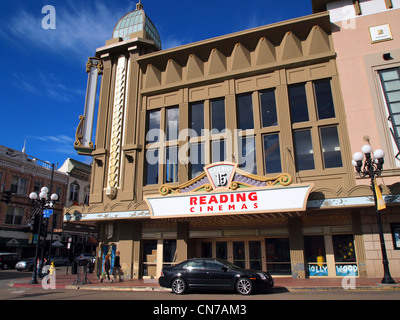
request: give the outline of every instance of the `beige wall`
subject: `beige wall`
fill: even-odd
[[[354,23],[355,28],[345,28],[349,25],[348,21],[334,23],[332,35],[337,56],[337,62],[346,114],[352,154],[361,150],[361,146],[365,144],[364,137],[368,135],[374,149],[382,148],[386,154],[384,169],[394,169],[396,165],[394,158],[394,154],[384,113],[384,106],[379,86],[376,70],[393,67],[400,63],[400,53],[398,49],[400,45],[400,30],[398,26],[399,10],[391,10],[384,12],[355,18]],[[393,40],[375,43],[371,43],[369,28],[384,24],[390,24]],[[394,177],[383,179],[386,185],[399,181]],[[393,60],[385,61],[382,56],[387,52],[391,53]],[[369,184],[369,180],[358,180],[358,184]],[[391,171],[391,175],[399,173]]]

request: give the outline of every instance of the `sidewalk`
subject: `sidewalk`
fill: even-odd
[[[77,274],[65,274],[65,270],[60,270],[56,272],[56,289],[106,290],[135,291],[171,291],[167,288],[160,287],[157,279],[125,280],[121,282],[114,282],[110,283],[105,279],[103,283],[92,273],[87,274],[87,283],[84,283],[84,276],[77,280]],[[342,278],[325,278],[303,279],[294,279],[290,277],[274,277],[275,285],[273,290],[283,290],[291,292],[314,290],[346,290],[342,285]],[[400,278],[394,278],[395,284],[382,284],[381,279],[367,278],[369,279],[355,278],[353,283],[349,282],[344,284],[351,290],[383,290],[400,291]],[[42,287],[40,278],[37,284],[29,284],[30,278],[25,279],[16,279],[14,283],[10,284],[13,287]]]

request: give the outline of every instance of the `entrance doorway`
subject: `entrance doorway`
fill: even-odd
[[[251,238],[249,239],[231,239],[227,240],[219,239],[202,239],[198,241],[197,250],[195,256],[205,258],[218,258],[229,261],[242,268],[268,271],[272,275],[280,275],[291,276],[291,266],[289,242],[289,238]]]
[[[265,257],[265,239],[260,239],[244,240],[240,239],[224,240],[215,240],[212,239],[208,240],[200,240],[200,244],[197,256],[204,258],[217,258],[229,261],[240,267],[260,270],[264,270],[266,268]]]

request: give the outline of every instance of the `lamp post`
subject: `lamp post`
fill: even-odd
[[[376,177],[379,177],[383,169],[384,158],[385,154],[383,150],[378,149],[373,152],[373,158],[371,154],[372,152],[372,148],[369,144],[363,146],[361,150],[363,152],[357,152],[353,154],[353,159],[352,163],[356,170],[359,175],[363,178],[369,177],[371,181],[371,187],[373,192],[375,205],[375,212],[376,210],[378,228],[380,240],[382,256],[382,260],[384,271],[384,276],[381,282],[384,284],[394,284],[395,282],[390,275],[389,266],[383,232],[380,211],[382,208],[378,205],[378,201],[379,201],[376,188],[379,188],[375,180]]]
[[[46,187],[42,187],[39,195],[35,192],[30,193],[29,197],[32,201],[32,202],[36,204],[40,210],[39,219],[39,225],[37,233],[37,238],[34,262],[34,268],[32,278],[29,283],[32,284],[38,284],[37,277],[37,263],[39,247],[43,215],[43,210],[45,209],[54,207],[54,203],[58,200],[58,195],[54,193],[48,200],[49,189]],[[43,250],[45,248],[42,248],[42,252]]]

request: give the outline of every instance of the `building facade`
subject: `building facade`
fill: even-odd
[[[25,257],[30,257],[34,256],[36,239],[32,231],[33,222],[35,214],[38,214],[37,209],[31,202],[28,195],[32,192],[39,193],[42,187],[47,186],[50,190],[51,180],[53,184],[51,193],[55,193],[60,197],[54,208],[54,214],[48,219],[47,226],[48,241],[50,240],[53,229],[53,239],[55,241],[60,239],[63,221],[63,208],[65,204],[65,199],[67,180],[67,175],[57,172],[56,167],[53,173],[50,164],[30,156],[25,153],[4,146],[0,146],[0,187],[1,195],[3,200],[6,192],[10,192],[11,195],[9,203],[4,202],[0,202],[0,252],[16,252]],[[60,232],[54,232],[57,228]]]
[[[395,0],[382,1],[373,0],[371,1],[313,1],[313,8],[315,12],[329,10],[332,26],[332,35],[337,55],[337,63],[349,132],[351,149],[353,153],[361,150],[362,145],[370,142],[374,148],[384,150],[386,154],[384,168],[379,182],[385,194],[398,194],[399,170],[399,149],[397,125],[397,110],[400,100],[400,77],[400,46],[399,29],[397,21],[400,11],[400,2]],[[363,211],[361,217],[366,256],[368,275],[379,277],[382,271],[382,258],[380,247],[375,215],[368,211]],[[397,240],[399,216],[395,207],[388,207],[382,214],[383,227],[391,270],[398,268],[397,261],[399,254]],[[356,178],[357,185],[368,184],[369,180]]]
[[[67,193],[65,201],[65,207],[67,208],[73,206],[83,206],[89,204],[91,170],[91,166],[74,159],[68,158],[58,170],[59,172],[63,172],[68,176]],[[75,256],[82,253],[94,253],[97,243],[98,228],[95,223],[76,223],[72,224],[65,222],[63,225],[63,230],[61,240],[63,246],[60,250],[61,254],[68,255],[71,259]],[[69,220],[67,215],[67,221]]]
[[[349,135],[349,120],[334,33],[326,1],[315,2],[313,15],[298,18],[161,51],[161,41],[153,24],[144,12],[141,4],[117,23],[112,36],[88,63],[89,82],[85,112],[78,127],[75,147],[79,153],[93,156],[92,175],[89,205],[66,208],[64,213],[74,220],[96,222],[101,228],[97,255],[99,266],[105,254],[120,250],[122,267],[128,278],[158,277],[163,266],[179,262],[191,257],[216,257],[226,259],[244,267],[267,270],[272,274],[297,278],[354,276],[365,277],[381,276],[382,270],[370,268],[369,237],[376,238],[375,208],[370,185],[357,181],[351,161],[356,144]],[[101,86],[95,141],[90,141],[93,107],[90,97],[96,93],[90,88],[101,73]],[[387,199],[387,211],[396,220],[398,198],[395,184],[382,187]],[[388,243],[392,276],[400,276],[400,260]],[[386,242],[392,241],[387,231]],[[365,230],[369,218],[370,230]]]

